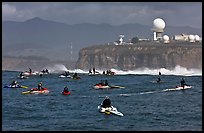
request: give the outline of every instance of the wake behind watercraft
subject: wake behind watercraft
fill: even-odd
[[[63,74],[58,77],[60,78],[71,78],[71,75],[63,75]]]
[[[168,83],[165,81],[149,81],[152,83]]]
[[[109,85],[111,89],[112,88],[126,88],[123,86],[111,85]]]
[[[169,91],[180,90],[184,90],[192,88],[193,87],[189,85],[186,85],[182,86],[176,86],[175,88],[171,88],[162,90],[163,91]]]
[[[22,76],[18,76],[18,78],[23,79],[28,79],[30,77]]]

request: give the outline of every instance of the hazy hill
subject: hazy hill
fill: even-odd
[[[49,59],[54,60],[63,60],[67,61],[71,59],[71,58],[76,61],[78,58],[78,54],[79,50],[85,47],[93,45],[97,45],[117,41],[119,34],[124,34],[125,36],[124,40],[127,41],[133,37],[137,36],[143,38],[148,38],[152,39],[152,34],[153,34],[151,30],[152,26],[150,26],[134,23],[136,24],[127,24],[118,26],[114,26],[107,24],[90,24],[86,23],[80,24],[70,25],[58,22],[50,21],[39,18],[34,18],[23,22],[7,21],[3,21],[2,28],[2,52],[3,56],[16,56],[14,57],[23,56],[43,56]],[[189,27],[173,27],[167,25],[164,35],[165,34],[172,36],[175,34],[181,34],[181,33],[202,35],[202,29],[197,29]],[[72,58],[71,55],[71,43],[72,45]]]

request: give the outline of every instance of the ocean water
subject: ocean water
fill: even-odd
[[[112,76],[90,76],[86,73],[79,73],[81,79],[77,80],[66,78],[59,78],[59,73],[51,73],[50,75],[36,76],[30,76],[29,79],[18,79],[19,72],[11,71],[2,71],[2,130],[5,131],[202,131],[202,75],[191,75],[187,76],[179,75],[161,75],[161,79],[165,83],[152,83],[157,79],[157,75],[151,74],[151,75],[142,73],[138,74],[133,74],[125,73]],[[13,80],[17,80],[22,85],[32,88],[36,87],[39,82],[43,81],[43,86],[49,88],[50,92],[49,94],[29,95],[20,94],[28,89],[20,88],[16,89],[12,88],[3,88],[4,85],[10,84]],[[125,115],[123,117],[112,114],[108,115],[99,112],[97,107],[103,100],[105,96],[109,96],[114,107],[115,107]],[[92,86],[104,79],[108,80],[109,84],[123,86],[126,88],[104,89],[93,89]],[[168,91],[164,92],[163,89],[173,88],[180,84],[180,80],[183,76],[187,83],[194,87],[186,90]],[[67,96],[60,94],[66,84],[69,88],[72,94]]]

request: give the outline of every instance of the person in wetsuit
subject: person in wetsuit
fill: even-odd
[[[49,73],[48,69],[47,68],[45,71],[48,75]]]
[[[78,74],[75,72],[72,77],[74,78],[72,79],[77,79],[78,78]]]
[[[70,75],[69,71],[65,71],[64,77],[65,76],[69,76]]]
[[[43,89],[42,84],[42,83],[41,81],[38,85],[38,91],[42,90]]]
[[[19,76],[20,78],[23,77],[24,77],[24,75],[22,71]]]
[[[108,86],[109,85],[107,80],[105,80],[104,83],[105,86]]]
[[[18,81],[14,81],[9,85],[14,86],[15,86],[15,87],[20,85],[16,82]]]
[[[65,93],[69,92],[68,88],[69,87],[65,86],[63,92],[67,92]]]
[[[160,77],[158,77],[157,82],[158,84],[161,80]]]
[[[102,107],[106,108],[107,107],[111,107],[111,101],[108,96],[106,96],[102,104]]]
[[[182,87],[183,87],[188,84],[185,83],[185,82],[184,78],[182,78],[180,82]]]
[[[29,69],[29,73],[31,74],[32,73],[32,69],[30,67]]]
[[[92,74],[92,72],[90,68],[89,70],[89,74]]]

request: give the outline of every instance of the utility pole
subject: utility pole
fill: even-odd
[[[71,41],[70,48],[70,58],[71,62],[73,60],[72,53],[73,55],[72,50],[72,43]]]

